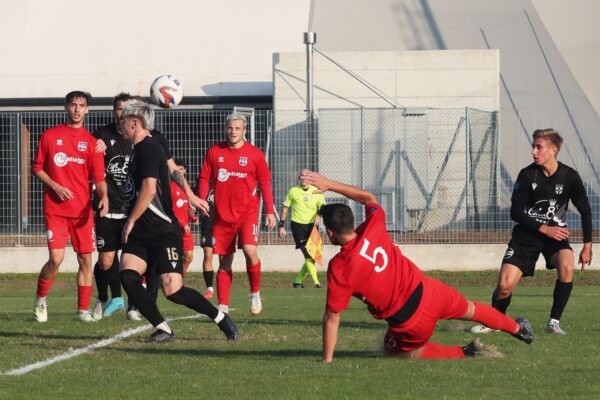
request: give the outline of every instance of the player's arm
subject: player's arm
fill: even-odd
[[[157,179],[154,177],[145,177],[142,181],[138,197],[130,214],[122,234],[122,242],[126,244],[128,236],[132,230],[136,222],[146,210],[155,196],[157,189]]]
[[[278,233],[280,238],[282,238],[286,235],[286,231],[284,225],[285,221],[287,217],[289,208],[285,206],[282,206],[280,214],[280,219],[278,227]]]
[[[581,264],[581,270],[583,271],[586,265],[591,265],[592,257],[592,213],[591,209],[585,188],[579,174],[576,172],[574,177],[571,179],[572,185],[572,189],[571,200],[581,216],[581,221],[583,236],[583,247],[580,253],[578,262]]]
[[[333,312],[328,310],[326,310],[323,316],[323,356],[322,361],[326,363],[331,363],[333,360],[333,355],[337,340],[337,335],[339,326],[340,318],[340,313]]]
[[[106,182],[104,180],[95,183],[96,188],[96,192],[100,200],[96,207],[99,212],[99,216],[104,217],[108,213],[109,207],[108,191]]]
[[[332,191],[341,194],[350,199],[366,205],[366,204],[377,203],[376,197],[371,193],[355,186],[349,185],[329,179],[315,172],[307,170],[302,170],[300,178],[310,184],[318,188],[319,192],[322,193],[326,191]]]
[[[174,181],[183,189],[187,196],[190,207],[199,209],[203,214],[208,215],[209,206],[206,201],[201,199],[193,193],[187,181],[178,169],[172,157],[166,161],[171,175],[171,179]]]

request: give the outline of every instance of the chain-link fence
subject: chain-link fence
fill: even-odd
[[[386,211],[388,228],[396,241],[403,243],[493,243],[506,242],[513,224],[508,213],[510,193],[502,193],[513,186],[509,178],[499,173],[498,134],[498,114],[470,109],[325,109],[318,112],[313,121],[307,122],[306,113],[295,111],[273,113],[268,110],[242,110],[248,114],[248,139],[263,150],[270,164],[275,202],[278,211],[289,188],[298,183],[298,173],[303,168],[313,168],[334,179],[363,187],[375,193]],[[64,121],[65,113],[52,111],[0,112],[0,246],[45,246],[41,183],[31,175],[31,167],[41,132]],[[187,178],[194,186],[206,149],[224,139],[224,122],[231,110],[157,110],[156,127],[166,136],[174,156],[188,162]],[[594,229],[598,229],[599,202],[597,182],[583,176],[594,214]],[[113,120],[112,111],[91,111],[85,120],[90,131]],[[291,244],[291,236],[280,240],[275,233],[263,231],[260,237],[261,244]],[[326,201],[351,203],[359,222],[363,217],[363,208],[331,193],[326,193]],[[574,228],[574,240],[581,240],[579,215],[571,211],[568,218],[569,227]],[[598,241],[598,231],[593,238]]]

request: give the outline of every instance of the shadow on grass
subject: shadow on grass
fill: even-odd
[[[280,326],[292,326],[296,325],[306,327],[306,326],[321,327],[323,322],[320,320],[301,320],[287,319],[255,318],[236,318],[234,314],[233,318],[238,325],[257,326],[267,325]],[[341,319],[340,326],[344,328],[351,328],[374,329],[379,330],[386,327],[387,323],[384,321],[373,320],[372,322],[366,321],[350,321]]]

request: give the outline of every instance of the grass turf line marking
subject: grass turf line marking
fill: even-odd
[[[109,338],[100,341],[82,348],[72,349],[65,353],[54,357],[19,368],[14,369],[4,372],[0,372],[0,375],[11,376],[21,376],[35,370],[44,368],[56,363],[70,359],[92,351],[106,347],[116,342],[137,334],[147,330],[153,328],[152,324],[148,324],[135,328],[129,329]],[[191,316],[179,317],[168,319],[169,322],[179,320],[184,320],[197,318],[202,314],[197,314]]]

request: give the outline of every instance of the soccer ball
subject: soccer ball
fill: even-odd
[[[150,94],[153,103],[163,108],[174,108],[181,102],[183,95],[183,86],[181,81],[172,75],[161,75],[155,79],[151,85]]]

